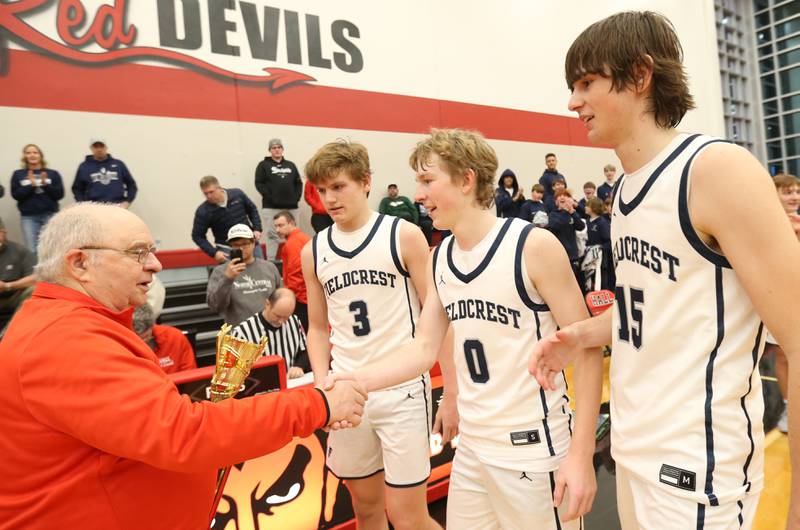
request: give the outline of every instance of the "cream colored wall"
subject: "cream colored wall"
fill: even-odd
[[[510,0],[493,3],[449,0],[390,3],[361,0],[342,3],[298,0],[281,7],[332,18],[338,15],[358,23],[363,35],[358,43],[365,56],[365,69],[362,73],[318,72],[317,84],[442,99],[569,116],[566,105],[569,94],[563,78],[563,58],[572,40],[590,23],[621,9],[653,9],[671,17],[682,40],[690,82],[698,107],[683,120],[682,129],[724,135],[712,4],[710,0],[593,1],[581,0],[557,2]],[[319,145],[343,136],[367,144],[376,180],[370,201],[376,207],[388,182],[398,183],[402,194],[413,196],[413,177],[407,165],[408,152],[422,134],[414,134],[185,119],[0,107],[0,177],[6,188],[23,143],[40,143],[52,167],[61,171],[69,188],[78,164],[88,152],[89,137],[106,135],[110,153],[126,162],[140,186],[140,194],[132,207],[151,227],[162,249],[192,248],[190,235],[193,212],[203,199],[196,184],[205,173],[217,175],[224,185],[243,188],[257,204],[261,204],[252,179],[256,163],[265,156],[267,139],[277,136],[283,139],[287,157],[301,168]],[[545,152],[557,152],[560,169],[577,193],[585,180],[602,181],[602,167],[608,162],[619,165],[614,153],[607,149],[496,140],[489,138],[499,156],[500,170],[511,167],[527,191],[542,172]],[[21,240],[16,202],[7,194],[0,202],[0,212],[13,239]],[[310,212],[303,202],[301,224],[308,232]],[[73,202],[69,190],[62,206]],[[147,28],[143,28],[142,40],[148,37]],[[136,21],[147,20],[145,12]],[[134,9],[145,9],[141,2]]]

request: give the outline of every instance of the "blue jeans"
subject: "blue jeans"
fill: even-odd
[[[21,216],[21,225],[27,248],[28,247],[36,256],[39,235],[43,227],[55,213],[49,212],[47,213]]]

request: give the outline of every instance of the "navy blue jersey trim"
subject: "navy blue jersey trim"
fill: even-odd
[[[763,322],[759,324],[754,346],[752,350],[752,359],[753,365],[750,378],[748,380],[748,390],[741,398],[741,406],[747,422],[747,434],[750,445],[750,451],[743,467],[744,480],[743,485],[746,486],[746,491],[749,492],[751,488],[751,483],[748,476],[748,471],[750,463],[754,454],[755,447],[752,435],[752,422],[747,410],[745,403],[746,398],[750,393],[752,389],[752,378],[755,374],[758,361],[759,348],[761,343],[761,339],[764,326]]]
[[[741,528],[743,524],[744,521],[743,516],[743,504],[741,500],[737,500],[737,504],[739,507],[739,512],[738,516],[739,526]]]
[[[393,484],[385,480],[385,484],[390,487],[395,488],[410,488],[414,487],[419,486],[426,483],[430,479],[430,474],[422,480],[414,483],[406,484],[398,485],[400,484]]]
[[[555,482],[554,473],[551,471],[548,473],[550,482],[551,490],[551,497],[554,502],[554,498]],[[560,522],[560,518],[558,514],[558,509],[555,505],[553,508],[555,521],[557,530],[563,530]]]
[[[404,267],[399,255],[397,247],[397,231],[400,220],[400,218],[395,218],[392,222],[390,234],[390,249],[393,261],[399,273],[406,277],[410,276],[409,272]]]
[[[445,241],[441,241],[440,243],[434,250],[432,261],[432,273],[433,285],[435,286],[437,293],[439,292],[436,274],[438,260],[438,256],[444,242]]]
[[[409,314],[409,317],[411,325],[411,335],[413,339],[415,336],[415,323],[413,313],[413,308],[411,302],[409,288],[409,281],[408,277],[404,277],[404,281],[406,297]]]
[[[709,141],[700,146],[688,160],[682,172],[678,197],[678,210],[680,223],[682,231],[687,240],[696,252],[713,264],[720,267],[728,268],[732,268],[726,257],[709,248],[700,238],[692,225],[688,207],[688,183],[691,164],[697,154],[710,144],[727,141],[718,139]]]
[[[709,500],[710,506],[718,506],[718,500],[713,492],[713,475],[715,467],[714,440],[712,407],[714,364],[725,334],[724,321],[724,302],[722,270],[720,267],[715,267],[715,283],[717,326],[717,339],[714,348],[710,354],[706,369],[706,379],[705,384],[706,388],[705,409],[705,429],[707,461],[705,486],[704,491]]]
[[[318,252],[317,247],[317,238],[318,234],[315,234],[312,239],[312,249],[314,265],[314,272],[318,279],[317,260],[318,256],[317,255]]]
[[[327,234],[328,243],[332,251],[344,258],[350,259],[354,257],[364,250],[374,237],[385,215],[381,214],[378,217],[369,233],[361,244],[357,248],[352,251],[346,251],[336,246],[332,237],[332,227],[328,227],[328,236]]]
[[[454,236],[449,242],[447,250],[447,262],[450,269],[457,278],[465,284],[469,283],[483,272],[490,262],[500,245],[511,224],[516,218],[507,218],[486,255],[479,265],[470,273],[464,274],[457,269],[453,261],[453,248],[455,241]]]
[[[615,182],[612,188],[611,193],[611,200],[612,208],[614,206],[618,189],[621,184],[623,179],[625,175],[626,174],[622,173]]]
[[[697,515],[696,526],[696,530],[704,530],[705,514],[705,505],[698,502]]]
[[[384,471],[384,468],[381,468],[375,471],[365,475],[359,476],[338,476],[326,463],[326,468],[337,478],[341,480],[357,480],[369,478],[380,473]]]
[[[426,424],[429,439],[430,437],[432,425],[431,424],[431,419],[428,412],[429,410],[429,406],[426,388],[426,381],[424,373],[421,377],[421,380],[423,388],[423,397],[425,402]]]
[[[681,143],[658,167],[649,177],[642,188],[636,196],[627,204],[623,199],[621,194],[622,186],[620,184],[619,193],[619,199],[618,204],[620,213],[626,216],[634,210],[643,200],[660,175],[686,148],[693,140],[700,136],[698,133],[690,136]]]
[[[524,246],[530,231],[535,227],[528,223],[520,233],[516,248],[514,262],[514,269],[515,283],[518,295],[524,304],[530,309],[536,311],[549,311],[549,307],[545,304],[539,304],[533,301],[528,294],[524,284],[524,280],[522,268],[522,261]]]
[[[555,452],[553,446],[549,428],[547,418],[549,411],[546,400],[546,395],[544,389],[540,387],[540,398],[543,411],[543,415],[542,422],[543,426],[550,456],[555,456]]]

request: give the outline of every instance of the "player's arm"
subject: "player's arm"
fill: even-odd
[[[570,502],[563,519],[569,520],[587,513],[590,509],[597,489],[592,460],[595,446],[595,430],[601,395],[603,362],[599,348],[586,348],[575,351],[574,381],[576,412],[575,426],[569,452],[559,469],[554,496],[555,505],[560,504],[566,486],[569,491]],[[559,327],[565,327],[577,322],[586,320],[589,315],[579,287],[575,279],[566,253],[560,242],[549,231],[536,229],[530,232],[524,248],[526,266],[529,277],[550,309]]]
[[[458,390],[453,354],[453,334],[451,328],[442,343],[437,357],[442,375],[443,387],[443,396],[438,409],[434,423],[434,432],[441,432],[444,444],[457,435],[459,419],[456,406],[456,401]],[[412,282],[421,301],[425,300],[429,277],[427,264],[430,253],[425,237],[419,227],[406,223],[401,223],[400,238],[401,251],[406,268],[409,272]],[[430,287],[435,290],[435,285]]]
[[[336,380],[355,379],[369,392],[396,385],[419,376],[430,369],[436,360],[443,340],[446,334],[449,322],[432,280],[432,257],[428,257],[426,296],[414,339],[396,352],[378,362],[372,363],[353,373],[340,373],[329,376],[324,388],[331,388]]]
[[[307,347],[309,359],[314,376],[315,384],[320,385],[328,375],[330,363],[330,347],[327,316],[327,304],[323,290],[315,271],[312,240],[305,245],[301,252],[301,262],[303,274],[307,290],[309,328],[307,332]]]
[[[575,359],[575,354],[583,349],[599,348],[612,342],[612,316],[615,309],[612,307],[597,316],[573,323],[548,336],[544,337],[535,344],[529,362],[529,372],[534,375],[540,385],[547,390],[555,390],[555,376],[565,369],[567,365]]]
[[[788,220],[779,203],[771,179],[755,158],[740,147],[717,143],[698,155],[693,168],[689,200],[689,212],[693,225],[700,236],[713,247],[717,246],[729,261],[762,319],[786,353],[789,364],[789,442],[793,472],[788,527],[800,529],[800,313],[791,310],[800,298],[800,281],[797,274],[797,265],[800,261],[800,246]],[[733,222],[730,212],[736,212],[736,219],[751,221]],[[741,190],[747,190],[746,201],[742,198]]]

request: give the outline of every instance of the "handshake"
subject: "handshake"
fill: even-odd
[[[359,425],[364,412],[364,408],[368,395],[363,386],[350,374],[337,374],[330,374],[321,384],[317,384],[317,388],[322,391],[327,401],[330,413],[329,422],[325,427],[335,430],[346,428],[355,427]]]

